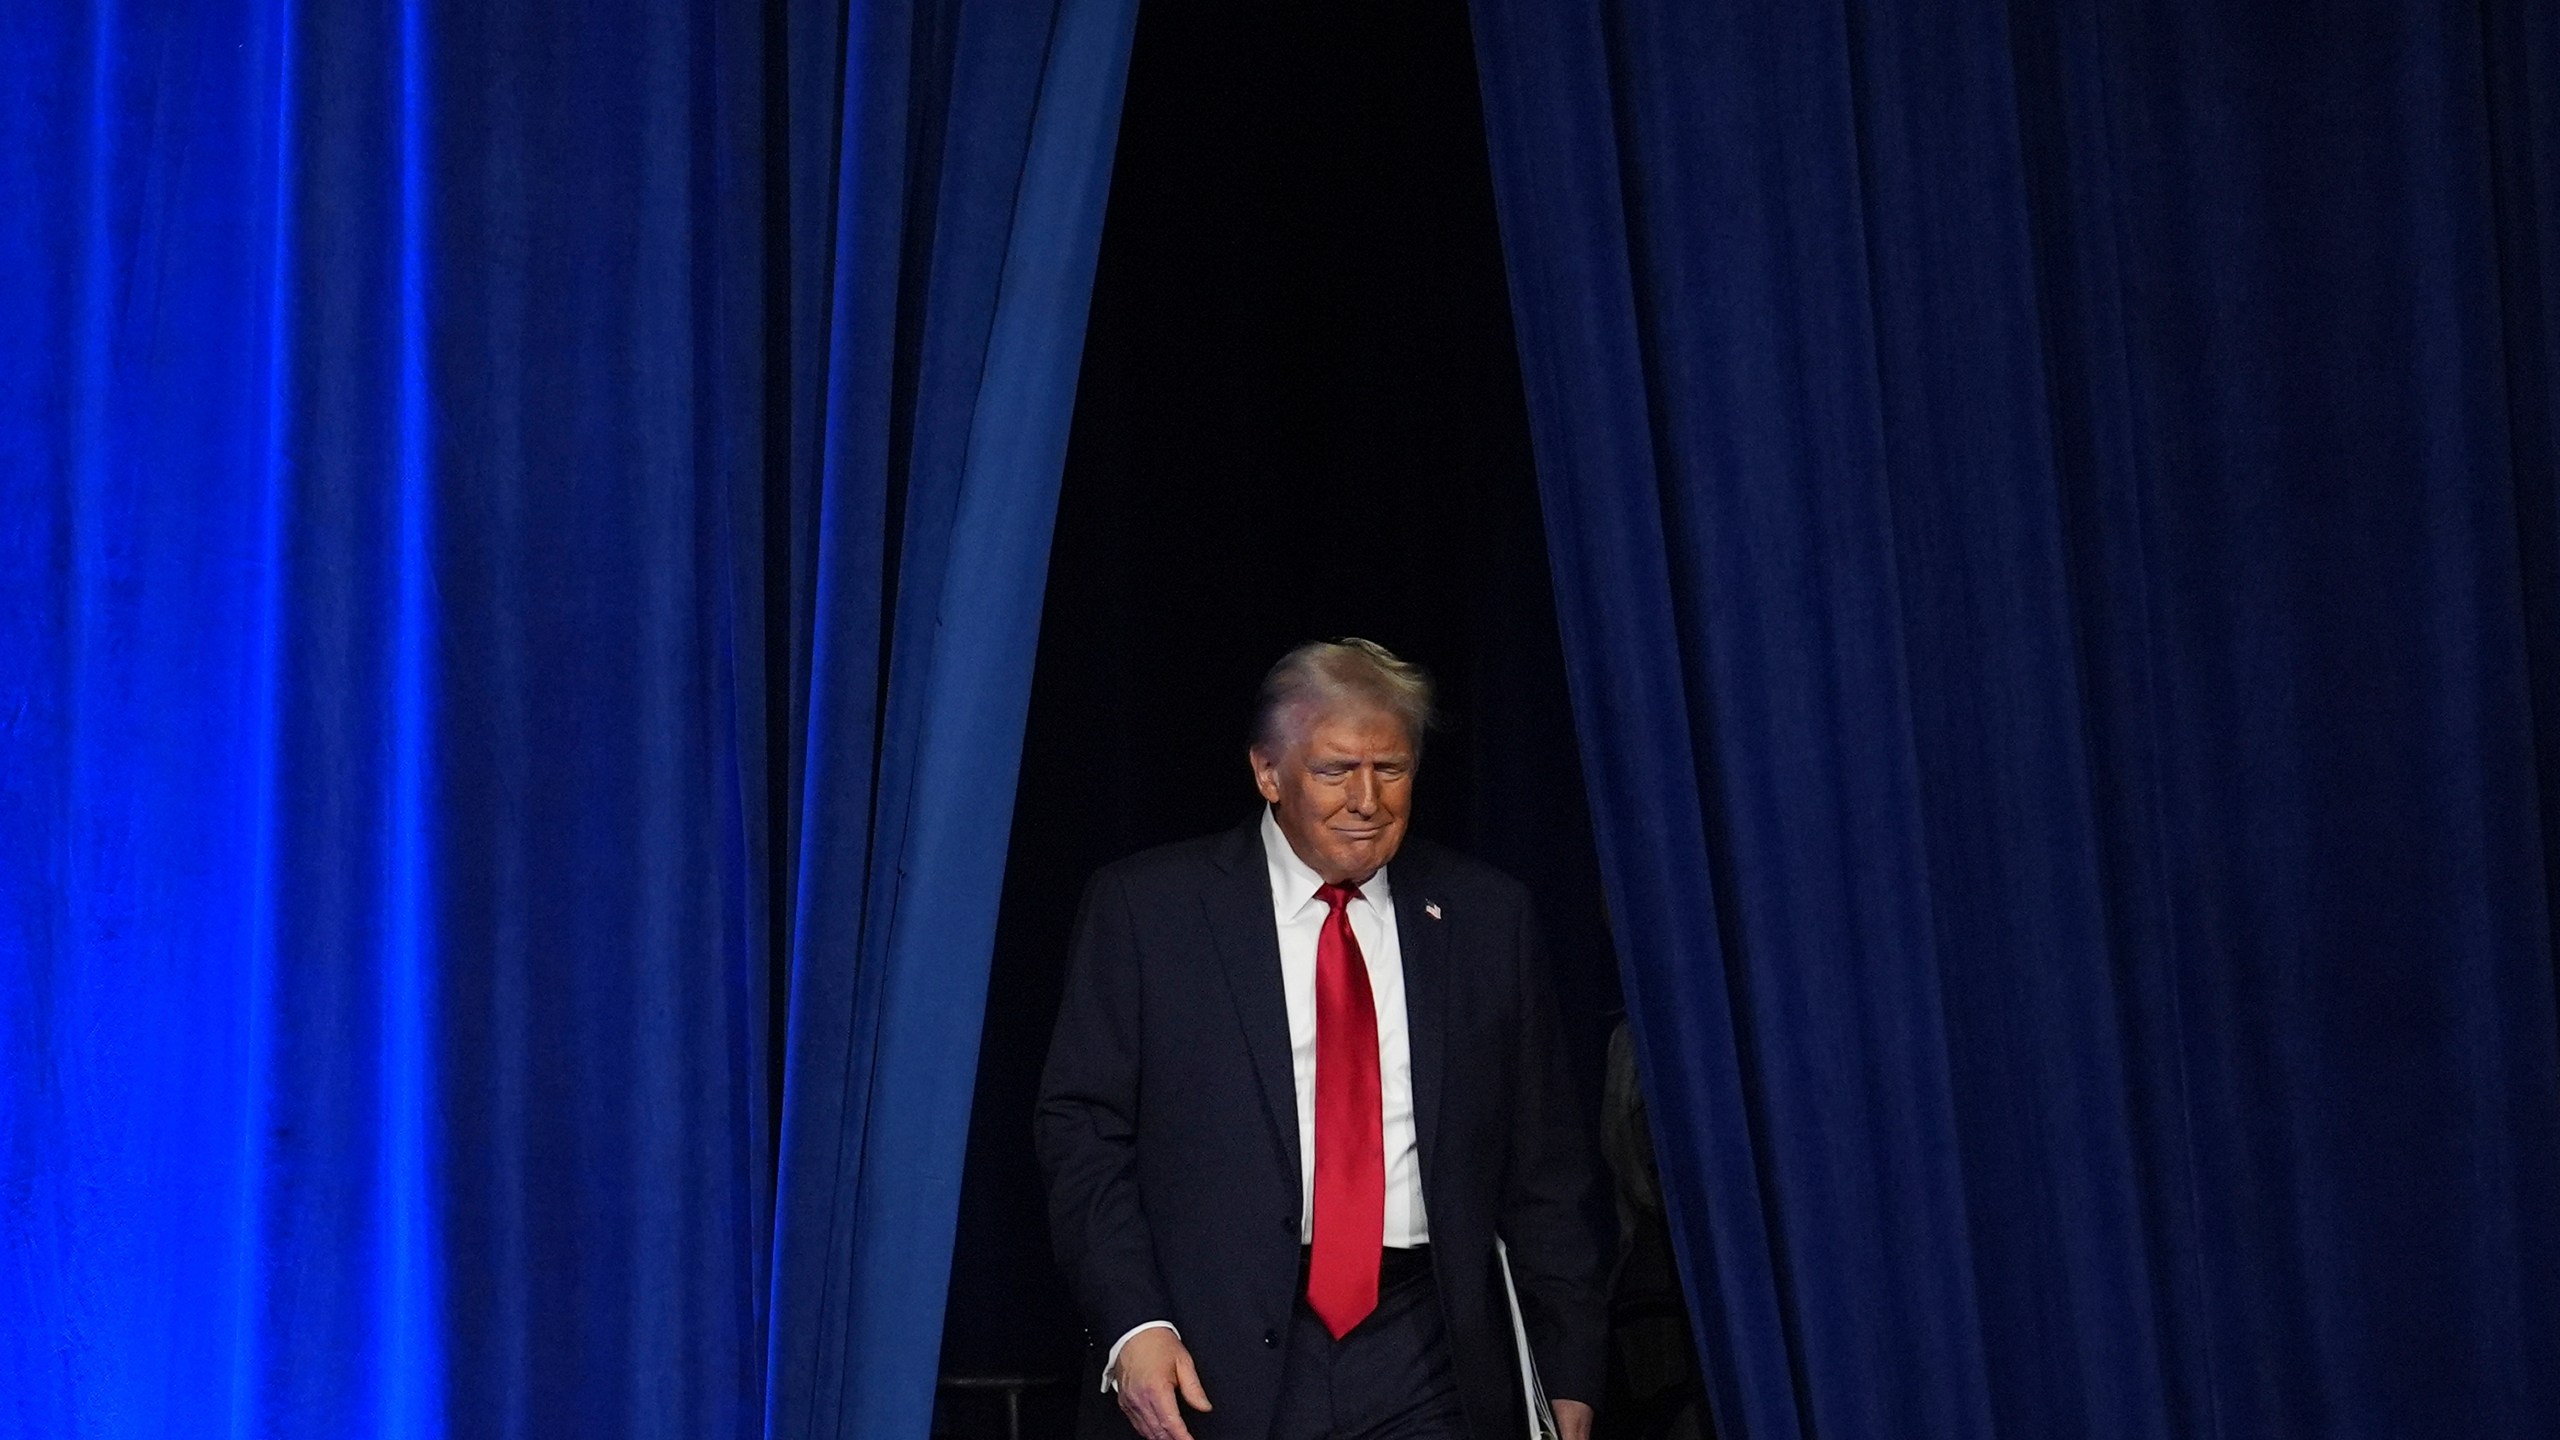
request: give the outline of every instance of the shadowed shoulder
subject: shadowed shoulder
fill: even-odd
[[[1525,910],[1531,900],[1526,886],[1505,872],[1470,855],[1420,836],[1408,839],[1387,869],[1400,897],[1410,887],[1419,887],[1419,898],[1495,914],[1515,914]]]
[[[1107,864],[1095,873],[1094,886],[1115,889],[1136,899],[1189,892],[1232,878],[1241,870],[1259,877],[1262,859],[1259,836],[1252,824],[1147,849]],[[1515,916],[1529,909],[1529,889],[1509,874],[1470,855],[1424,837],[1409,837],[1387,869],[1400,895],[1415,886],[1417,897],[1491,916]]]
[[[1228,873],[1242,857],[1243,843],[1253,840],[1249,831],[1231,830],[1156,846],[1111,862],[1094,872],[1093,886],[1116,888],[1133,895],[1149,895],[1196,888]]]

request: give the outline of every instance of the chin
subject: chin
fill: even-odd
[[[1359,875],[1370,868],[1360,855],[1340,851],[1331,851],[1323,856],[1324,864],[1320,867],[1329,881],[1337,876],[1346,877]]]
[[[1393,842],[1381,840],[1357,847],[1337,857],[1343,868],[1352,873],[1371,873],[1386,866],[1398,847]]]

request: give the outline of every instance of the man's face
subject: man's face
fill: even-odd
[[[1293,735],[1284,729],[1278,753],[1253,752],[1251,758],[1259,792],[1273,805],[1276,821],[1298,856],[1330,883],[1361,883],[1387,864],[1399,847],[1408,822],[1415,761],[1414,746],[1401,721],[1387,711],[1355,707],[1303,716]]]

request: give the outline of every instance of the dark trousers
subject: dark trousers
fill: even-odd
[[[1270,1440],[1468,1440],[1457,1392],[1448,1341],[1426,1253],[1388,1252],[1377,1310],[1337,1342],[1301,1297],[1293,1313]]]

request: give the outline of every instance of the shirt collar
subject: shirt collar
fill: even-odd
[[[1259,826],[1276,916],[1284,924],[1296,919],[1307,906],[1320,904],[1315,895],[1325,880],[1298,856],[1277,824],[1275,813],[1267,807]],[[1361,900],[1383,911],[1391,904],[1387,867],[1383,867],[1361,886]]]

